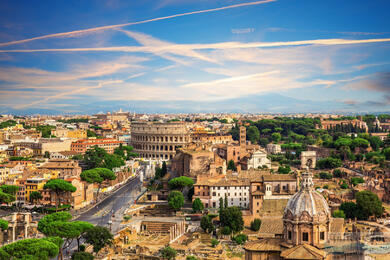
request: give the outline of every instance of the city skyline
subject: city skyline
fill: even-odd
[[[386,11],[390,6],[386,1],[321,1],[293,1],[275,0],[251,1],[190,1],[162,0],[129,2],[125,1],[42,2],[38,4],[27,1],[18,2],[2,1],[0,24],[0,84],[1,100],[0,113],[29,114],[39,113],[58,114],[105,112],[120,109],[142,112],[218,112],[269,113],[336,112],[349,113],[390,111],[390,57],[389,53],[390,32]]]

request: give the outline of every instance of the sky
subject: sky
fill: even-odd
[[[139,113],[216,112],[266,113],[373,113],[390,112],[390,20],[388,16],[390,0],[263,0],[259,1],[233,0],[128,0],[62,1],[0,0],[0,113],[27,114],[89,114],[120,109]]]

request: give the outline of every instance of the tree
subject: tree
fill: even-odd
[[[163,161],[161,171],[161,177],[165,176],[167,173],[167,166],[165,161]]]
[[[0,220],[0,228],[3,232],[4,231],[8,229],[8,221],[1,219]]]
[[[76,252],[72,254],[71,260],[93,260],[94,258],[95,257],[91,254],[87,252]]]
[[[319,176],[320,176],[320,179],[328,179],[328,180],[332,179],[333,176],[332,173],[326,172],[321,172]]]
[[[192,206],[192,208],[194,212],[201,212],[204,208],[204,206],[202,202],[199,198],[197,198],[193,201]]]
[[[364,183],[364,179],[360,177],[352,177],[351,180],[352,185],[355,186],[360,183]]]
[[[237,171],[237,169],[233,160],[230,160],[228,163],[227,169],[229,170],[236,171]]]
[[[91,229],[95,227],[91,224],[92,223],[81,221],[75,221],[71,223],[77,228],[79,233],[77,237],[75,238],[77,239],[78,251],[82,251],[80,241],[83,236]]]
[[[242,230],[244,226],[244,222],[242,217],[242,213],[240,209],[236,207],[227,207],[222,210],[220,217],[220,221],[222,226],[229,226],[234,234]]]
[[[343,210],[335,210],[332,215],[333,218],[346,218],[346,216]]]
[[[219,215],[223,214],[222,213],[223,207],[224,209],[223,199],[221,196],[219,199]]]
[[[334,146],[335,144],[336,148],[341,148],[339,147],[346,146],[351,147],[352,143],[352,139],[350,138],[345,138],[341,137],[337,139],[334,143]]]
[[[215,228],[212,222],[212,220],[207,214],[205,217],[204,215],[201,219],[200,225],[204,232],[209,233],[213,232]]]
[[[171,179],[168,183],[171,190],[172,189],[178,189],[183,190],[185,186],[186,187],[192,187],[194,183],[193,179],[185,176],[181,176],[179,177]]]
[[[352,140],[352,146],[354,147],[365,148],[369,147],[370,143],[366,139],[360,138],[356,138]]]
[[[96,197],[98,200],[100,190],[102,185],[103,181],[111,180],[115,180],[116,179],[116,175],[109,169],[105,168],[95,168],[88,170],[84,171],[80,174],[80,178],[85,181],[89,183],[94,183],[98,184],[98,188],[97,192]]]
[[[96,226],[91,229],[88,230],[83,236],[86,242],[87,243],[93,246],[93,251],[96,253],[100,251],[101,249],[107,245],[111,245],[112,244],[113,236],[107,228],[99,226]]]
[[[340,188],[343,189],[348,189],[348,185],[346,181],[344,180],[343,179],[340,185]]]
[[[12,195],[4,192],[0,189],[0,203],[5,203],[7,204],[15,200],[15,196]]]
[[[60,179],[53,179],[51,180],[50,180],[45,184],[43,188],[46,189],[48,189],[56,194],[56,201],[57,199],[56,206],[56,210],[57,212],[59,205],[60,207],[61,200],[61,196],[65,194],[67,192],[75,192],[77,188],[70,183],[64,180]]]
[[[340,169],[336,169],[334,170],[333,171],[333,176],[337,178],[339,178],[343,177],[344,174],[343,173]]]
[[[366,218],[370,216],[380,217],[382,215],[383,211],[382,202],[378,197],[377,195],[370,191],[364,190],[366,191],[361,191],[356,194],[356,203],[359,208],[363,210],[363,212],[366,217]]]
[[[6,193],[11,195],[16,196],[17,191],[19,190],[19,186],[13,185],[1,185],[0,188],[2,191]]]
[[[38,239],[36,238],[19,240],[19,241],[6,245],[0,248],[0,259],[8,260],[15,259],[19,259],[44,260],[48,260],[57,256],[59,252],[59,248],[62,243],[62,239],[58,237],[52,237],[48,238],[42,238]]]
[[[127,146],[120,144],[120,146],[116,148],[115,147],[114,154],[115,154],[126,160],[130,160],[132,157],[136,157],[140,155],[139,154],[132,152],[134,148],[131,146]]]
[[[374,151],[376,151],[380,148],[383,143],[379,137],[377,136],[371,136],[369,139],[370,145]]]
[[[248,237],[248,236],[244,234],[240,234],[235,236],[231,239],[237,243],[237,244],[242,245],[247,241]]]
[[[32,191],[30,194],[29,199],[30,197],[30,202],[36,204],[33,202],[36,202],[43,198],[42,194],[40,192],[36,191]]]
[[[186,260],[198,260],[198,258],[194,256],[190,255],[192,256],[186,256]]]
[[[386,147],[388,148],[383,149],[383,153],[385,156],[386,160],[390,160],[390,147]],[[388,140],[390,140],[390,137],[388,137]]]
[[[50,152],[46,151],[45,150],[44,157],[45,158],[50,158]]]
[[[177,254],[176,250],[172,248],[169,246],[165,247],[161,250],[161,256],[166,259],[175,259],[175,258]]]
[[[255,126],[250,126],[248,129],[247,134],[247,138],[252,142],[250,143],[257,144],[260,138],[260,133],[257,127]]]
[[[93,149],[90,149],[85,152],[83,160],[87,166],[88,169],[92,169],[94,168],[101,167],[105,156],[107,153],[104,149],[97,146],[94,146]]]
[[[258,231],[260,228],[261,224],[261,220],[256,218],[257,219],[255,219],[251,222],[250,227],[252,231]]]
[[[271,135],[271,136],[274,143],[279,143],[281,139],[281,134],[277,132],[276,132]]]
[[[121,156],[119,156],[116,154],[108,154],[104,149],[94,145],[93,149],[88,149],[84,155],[83,162],[87,165],[86,169],[101,168],[106,168],[111,170],[114,168],[119,167],[125,165],[125,163]]]
[[[87,137],[97,137],[97,136],[95,132],[89,129],[87,129]]]
[[[318,168],[323,169],[332,169],[340,167],[342,165],[342,161],[339,159],[334,158],[330,157],[326,157],[328,158],[320,159],[317,162],[317,164]]]
[[[283,174],[287,174],[291,172],[291,169],[289,165],[286,165],[286,167],[280,166],[279,165],[278,172],[278,173]]]
[[[15,201],[15,197],[19,187],[15,185],[1,185],[0,188],[0,201],[1,203],[5,203],[7,204],[12,202]]]
[[[358,216],[358,207],[356,203],[352,202],[344,202],[340,205],[339,209],[345,213],[346,218],[348,218],[352,219]]]
[[[175,210],[180,210],[180,209],[184,204],[184,197],[182,193],[178,191],[171,191],[169,195],[168,196],[168,204]]]
[[[65,240],[64,246],[60,248],[60,255],[62,258],[62,252],[64,248],[68,247],[72,243],[73,239],[77,239],[78,245],[78,251],[80,248],[80,240],[82,235],[88,230],[93,228],[94,226],[90,223],[82,221],[77,221],[69,222],[73,216],[67,212],[57,212],[44,216],[38,223],[38,230],[44,234],[48,237],[52,236],[56,236],[60,237]]]

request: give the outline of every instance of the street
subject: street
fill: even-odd
[[[123,215],[124,211],[128,208],[141,193],[141,182],[138,176],[131,180],[108,197],[89,210],[83,213],[74,220],[85,221],[95,225],[104,226],[111,229],[111,233],[115,234],[120,228],[120,224],[123,219]],[[77,242],[74,240],[69,247],[71,252],[72,251],[76,250]],[[64,254],[64,258],[70,257],[68,255]],[[111,221],[112,223],[108,222]]]
[[[139,178],[140,177],[136,177],[117,190],[116,192],[108,197],[86,212],[83,213],[78,217],[74,220],[86,221],[96,225],[104,226],[109,227],[109,221],[112,220],[112,225],[111,229],[113,234],[118,230],[120,222],[122,221],[124,211],[130,206],[141,192],[141,184]]]

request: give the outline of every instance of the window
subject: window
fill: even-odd
[[[292,232],[290,231],[288,231],[288,240],[291,240],[292,238]]]
[[[325,238],[325,232],[320,232],[320,240],[324,240]]]
[[[302,240],[304,241],[308,241],[309,239],[308,233],[307,232],[303,232],[302,235]]]

